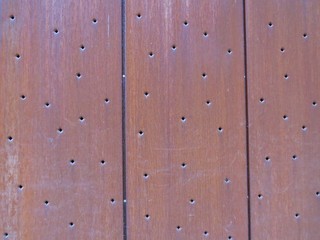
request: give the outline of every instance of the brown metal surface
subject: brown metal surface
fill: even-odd
[[[122,239],[122,155],[121,124],[121,8],[120,1],[115,0],[67,1],[25,1],[7,0],[0,3],[1,26],[0,37],[1,58],[0,63],[0,100],[1,104],[0,111],[0,231],[4,238],[21,240],[74,239]]]
[[[133,0],[127,2],[126,18],[127,22],[127,80],[126,84],[127,94],[126,104],[127,166],[127,189],[128,239],[248,239],[247,214],[245,96],[244,77],[243,6],[241,1],[181,1]]]
[[[320,58],[319,40],[320,36],[320,2],[316,0],[305,1],[301,0],[285,1],[272,0],[268,1],[261,1],[248,0],[246,4],[248,66],[249,100],[249,126],[251,195],[252,239],[320,239],[320,137],[320,105],[320,70],[319,66]]]

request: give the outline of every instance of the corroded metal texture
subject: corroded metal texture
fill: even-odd
[[[252,239],[320,239],[320,146],[320,110],[319,106],[320,100],[320,70],[319,66],[320,56],[319,42],[320,36],[319,28],[320,2],[316,0],[305,1],[301,0],[285,1],[258,1],[248,0],[246,4],[248,77],[249,117],[250,169],[252,232]]]
[[[0,230],[4,238],[13,239],[123,239],[122,222],[122,153],[121,120],[121,6],[120,1],[111,0],[75,1],[18,1],[0,1],[1,20],[0,43],[1,48],[0,65],[0,100],[1,104],[0,111]]]
[[[126,104],[127,116],[126,122],[127,148],[127,191],[128,239],[248,239],[247,212],[246,151],[246,131],[244,65],[243,8],[242,1],[150,1],[134,0],[127,2],[126,18],[127,22],[127,80],[126,84],[127,94]]]

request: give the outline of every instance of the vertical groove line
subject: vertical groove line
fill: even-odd
[[[244,35],[243,33],[244,39],[244,62],[245,82],[245,101],[246,121],[246,149],[247,169],[247,199],[248,219],[248,239],[251,240],[251,204],[250,185],[250,156],[249,149],[250,151],[249,132],[249,109],[248,102],[249,104],[248,93],[248,84],[247,63],[247,37],[246,16],[246,0],[243,0],[243,29]]]
[[[127,240],[127,218],[126,189],[127,185],[126,176],[126,14],[126,0],[121,0],[121,74],[122,80],[121,84],[122,102],[122,175],[123,207],[123,240]]]

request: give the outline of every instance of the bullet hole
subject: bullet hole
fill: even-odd
[[[185,20],[183,24],[185,25],[183,26],[188,26],[190,24],[186,21]]]
[[[4,238],[8,238],[9,236],[10,235],[6,232],[3,234]]]
[[[113,205],[115,203],[115,199],[113,198],[111,198],[110,201]]]
[[[282,47],[280,50],[282,53],[285,52],[285,48]]]
[[[21,57],[21,55],[17,53],[16,56],[15,54],[16,59],[20,59]]]
[[[203,35],[204,37],[208,37],[208,33],[206,32],[204,32]]]
[[[143,176],[145,179],[149,178],[149,175],[146,173],[144,173]]]
[[[176,229],[177,231],[181,231],[182,230],[181,226],[177,226]]]
[[[181,119],[182,122],[186,122],[186,117],[182,116]]]
[[[317,102],[315,101],[313,101],[312,104],[313,106],[317,106]]]
[[[262,194],[258,194],[258,197],[260,200],[263,199],[263,195]]]
[[[49,108],[51,104],[48,102],[46,102],[45,105],[46,108]]]
[[[15,20],[15,16],[14,15],[10,15],[9,17],[11,20]]]
[[[208,231],[204,231],[203,235],[206,237],[210,236],[209,235]]]
[[[154,53],[153,52],[149,52],[149,57],[152,58],[154,57]]]
[[[283,120],[288,120],[288,116],[287,115],[283,115]]]
[[[195,204],[195,200],[194,199],[190,199],[189,203],[191,204]]]
[[[79,79],[80,79],[82,75],[80,74],[82,73],[76,73],[76,77]]]
[[[82,116],[80,116],[79,119],[80,122],[84,122],[85,118]]]
[[[96,24],[98,22],[96,18],[93,18],[92,21],[93,24]]]
[[[138,133],[139,133],[139,136],[143,136],[144,134],[144,132],[140,130]]]
[[[218,130],[219,133],[222,133],[223,132],[223,128],[221,127],[219,127]]]
[[[228,240],[232,240],[233,239],[232,236],[228,236]]]
[[[60,31],[56,28],[53,30],[54,34],[58,34],[59,32]]]
[[[206,103],[207,106],[210,106],[211,105],[211,101],[209,100],[207,100]]]
[[[226,178],[225,178],[224,182],[227,184],[228,184],[232,181],[230,179]]]
[[[109,103],[111,101],[107,98],[103,101],[105,101],[105,103]]]
[[[71,165],[74,165],[75,164],[75,160],[73,159],[72,159],[69,161]]]
[[[273,27],[273,23],[271,22],[269,22],[268,25],[269,27]]]
[[[265,101],[265,99],[263,98],[261,98],[259,99],[260,103],[264,103]]]
[[[186,168],[187,164],[183,162],[181,165],[182,168]]]
[[[45,200],[44,203],[47,207],[49,205],[49,201],[47,200]]]
[[[137,15],[138,20],[139,18],[140,20],[142,16],[139,12]]]
[[[147,97],[149,96],[149,92],[145,92],[144,94],[146,98]]]
[[[69,225],[69,227],[74,227],[75,224],[72,222],[70,222]]]
[[[8,140],[9,142],[13,142],[13,137],[12,136],[8,136]]]
[[[57,130],[59,134],[63,133],[63,129],[62,128],[58,128],[58,130]]]
[[[206,78],[207,76],[207,74],[206,73],[202,73],[202,78]]]
[[[271,160],[269,156],[266,156],[265,159],[265,161],[269,162]]]
[[[316,196],[319,197],[320,197],[320,192],[318,192],[320,191],[316,192]]]
[[[302,127],[303,132],[304,131],[308,130],[307,129],[307,128],[304,124]]]
[[[21,100],[25,100],[26,98],[26,96],[24,95],[22,95],[20,96]]]
[[[309,37],[308,36],[307,33],[304,33],[303,36],[305,38]]]
[[[18,187],[20,191],[21,190],[23,189],[23,185],[19,185]]]
[[[150,219],[150,215],[148,214],[146,214],[145,217],[146,220],[149,220]]]
[[[292,160],[297,160],[298,158],[298,156],[297,155],[293,155],[292,158]]]
[[[84,45],[80,45],[80,50],[83,51],[85,50],[85,46]]]
[[[100,161],[101,165],[105,165],[106,163],[106,161],[104,160],[102,160]]]
[[[290,77],[289,76],[288,74],[285,74],[284,77],[286,80]]]
[[[296,212],[295,217],[297,220],[300,216],[300,214],[298,213],[297,214]]]
[[[232,54],[232,50],[230,49],[227,50],[228,54]]]
[[[176,50],[176,45],[172,45],[172,50],[176,51],[174,50]]]

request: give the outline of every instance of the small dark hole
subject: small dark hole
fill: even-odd
[[[47,200],[45,201],[44,202],[45,205],[49,205],[49,201]]]
[[[141,136],[145,133],[144,132],[140,130],[139,133],[140,137]]]
[[[195,200],[194,199],[190,199],[189,203],[190,201],[190,204],[194,204],[195,202]]]
[[[84,45],[80,45],[80,48],[82,51],[85,50],[85,46]]]
[[[62,127],[61,129],[60,127],[58,130],[58,133],[62,133],[63,131]]]
[[[202,77],[205,78],[207,77],[207,74],[206,73],[202,73]]]
[[[317,102],[315,100],[312,104],[313,106],[317,106]]]
[[[295,215],[295,218],[299,218],[300,216],[299,212],[298,214],[297,212]]]
[[[23,101],[24,99],[25,101],[26,97],[25,95],[21,95],[20,97]]]
[[[284,77],[286,79],[290,78],[289,77],[288,74],[285,74]]]
[[[143,175],[146,180],[149,176],[147,173],[144,173]]]
[[[305,38],[309,37],[308,36],[307,33],[304,33],[303,36]]]
[[[153,52],[149,52],[149,57],[154,57],[154,53]]]
[[[220,133],[224,130],[223,129],[222,127],[219,127],[218,130]]]
[[[79,119],[82,123],[84,120],[85,120],[83,116],[80,116]]]
[[[95,25],[97,23],[97,19],[95,18],[93,18],[92,21]]]
[[[75,164],[75,160],[73,159],[71,159],[70,162],[71,165],[74,165]]]
[[[262,194],[258,194],[258,198],[261,199],[263,198],[263,195]]]
[[[283,117],[284,120],[287,120],[288,118],[287,114],[286,116],[285,114]]]
[[[304,124],[302,127],[303,132],[304,131],[308,130],[307,129],[307,128]]]
[[[264,103],[265,101],[265,99],[264,98],[260,98],[259,102],[260,100],[260,103]]]
[[[105,163],[105,160],[102,160],[100,161],[101,165],[105,165],[106,161]]]
[[[224,179],[226,180],[224,180],[226,184],[230,183],[232,181],[230,179],[226,178]]]
[[[269,22],[268,25],[269,27],[273,27],[273,23],[271,22]]]
[[[138,17],[140,19],[142,16],[139,12],[137,15],[137,19]]]
[[[48,102],[45,103],[46,108],[49,108],[50,107],[50,103]]]
[[[147,97],[149,96],[149,92],[145,92],[144,94],[146,98]]]
[[[176,50],[176,45],[172,45],[172,50]]]
[[[270,157],[268,156],[266,156],[265,159],[266,161],[270,161]]]
[[[209,100],[207,100],[206,103],[208,106],[211,105],[211,101]]]
[[[13,137],[12,136],[8,136],[8,141],[12,142],[13,141]]]
[[[105,100],[105,103],[109,103],[110,101],[107,97]]]
[[[21,55],[19,54],[17,54],[15,55],[17,59],[20,59],[21,57]]]
[[[8,233],[4,233],[4,238],[8,238],[9,236],[9,234]]]
[[[10,15],[10,19],[13,20],[15,19],[15,16],[14,15]]]
[[[293,155],[292,158],[293,160],[297,160],[298,159],[297,155]]]
[[[181,166],[182,168],[186,168],[187,164],[186,163],[182,163]]]
[[[203,232],[204,236],[208,236],[209,235],[208,231],[204,231],[204,234]]]
[[[146,214],[145,217],[146,220],[149,220],[150,219],[150,215],[148,214]]]
[[[283,48],[280,49],[281,52],[285,52],[285,49]]]
[[[22,187],[24,186],[20,185],[17,187],[21,190],[24,188]]]
[[[232,240],[232,236],[228,236],[228,240]]]
[[[184,21],[184,25],[187,26],[190,24],[186,21]]]
[[[316,196],[319,197],[320,197],[320,192],[318,192],[320,191],[316,192]]]
[[[78,79],[81,78],[81,73],[77,73],[76,75]]]
[[[184,122],[186,121],[186,119],[183,115],[183,117],[181,117],[181,121]]]
[[[74,223],[72,222],[70,222],[69,225],[70,227],[74,227]]]
[[[113,198],[112,197],[110,201],[113,205],[115,203],[115,199]]]
[[[209,33],[205,32],[203,33],[204,37],[207,37],[209,35],[207,34]]]
[[[233,52],[231,51],[233,50],[229,49],[227,50],[228,54],[231,54]]]
[[[54,34],[58,34],[59,32],[60,31],[56,28],[53,30]]]

